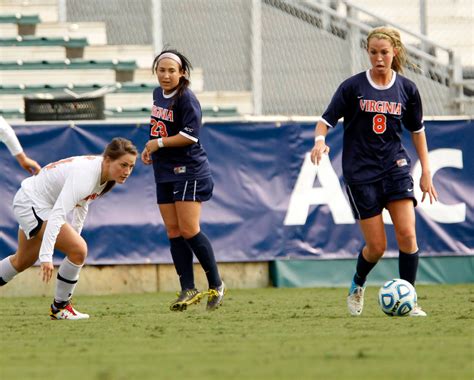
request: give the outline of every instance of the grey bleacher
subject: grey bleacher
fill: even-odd
[[[80,95],[100,90],[104,86],[98,84],[73,86],[63,84],[59,85],[49,84],[48,86],[32,85],[28,86],[10,85],[0,86],[0,103],[4,109],[22,109],[24,96],[30,96],[35,94],[39,94],[46,97],[64,96],[68,90],[76,94]],[[132,82],[127,83],[115,83],[110,86],[116,89],[112,92],[108,93],[105,97],[105,104],[106,108],[123,108],[127,107],[138,108],[149,108],[152,103],[152,93],[157,84],[136,84]],[[252,97],[250,92],[237,92],[207,91],[205,92],[195,92],[203,108],[209,109],[216,106],[223,109],[228,108],[233,108],[240,114],[252,114]]]
[[[34,14],[39,16],[42,22],[58,22],[58,1],[56,0],[0,0],[0,14],[26,14],[24,15]]]
[[[100,81],[101,72],[103,72],[105,83],[111,83],[111,72],[113,75],[113,81],[118,82],[133,81],[134,72],[137,67],[135,61],[107,60],[99,60],[68,59],[55,61],[53,60],[29,61],[4,61],[0,62],[1,78],[3,84],[11,84],[18,83],[20,79],[27,84],[38,84],[45,81],[47,77],[53,83],[64,82],[63,75],[68,77],[68,80],[74,83],[95,83]],[[65,74],[61,75],[57,70],[64,70]]]
[[[35,30],[20,36],[16,27],[16,18],[5,17],[5,23],[1,24],[0,53],[2,60],[0,64],[0,113],[6,117],[23,117],[24,97],[34,96],[45,99],[63,96],[68,93],[80,96],[107,88],[111,91],[105,95],[106,117],[140,117],[149,116],[152,99],[152,91],[157,85],[157,78],[151,71],[154,54],[147,28],[140,41],[139,25],[143,20],[143,12],[149,13],[149,1],[116,3],[112,0],[106,3],[107,7],[128,4],[130,12],[123,15],[124,19],[118,23],[109,24],[103,12],[96,12],[100,4],[92,1],[91,13],[67,23],[59,23],[55,17],[46,18],[48,22],[37,22]],[[224,91],[204,92],[203,70],[195,64],[191,74],[191,87],[200,99],[204,113],[208,116],[225,115],[233,115],[252,112],[252,97],[250,92],[234,92]],[[30,20],[42,20],[47,8],[53,13],[57,13],[56,2],[35,0],[20,4],[5,0],[15,10],[30,14]],[[111,29],[110,35],[119,37],[121,43],[117,45],[106,44],[107,40],[106,26]],[[137,9],[141,11],[136,23],[129,24],[125,34],[123,33],[125,19],[130,23],[130,14],[136,14]],[[69,1],[68,12],[74,12],[74,1]],[[131,45],[124,45],[125,35],[135,37],[127,39]],[[134,75],[122,78],[118,74],[124,75],[124,71]],[[31,11],[37,11],[41,16],[32,16]],[[133,26],[133,33],[129,32]]]
[[[25,15],[16,13],[18,14],[0,14],[0,35],[5,35],[5,31],[3,29],[3,25],[10,25],[16,35],[30,35],[35,34],[37,24],[41,22],[40,16],[36,15]]]
[[[89,84],[102,83],[105,85],[116,83],[116,72],[111,69],[93,69],[71,70],[63,71],[58,75],[58,71],[54,70],[8,70],[1,73],[1,79],[0,83],[5,85],[12,84],[42,84],[46,82],[50,84],[59,84],[64,82]]]
[[[81,58],[84,54],[84,48],[89,44],[87,39],[83,37],[70,38],[66,36],[64,37],[50,37],[28,36],[14,36],[10,37],[0,37],[0,52],[5,53],[2,57],[4,60],[8,60],[9,55],[11,58],[11,50],[14,54],[16,50],[24,51],[28,52],[30,48],[32,52],[37,50],[36,58],[42,58],[55,59],[58,55],[55,53],[50,57],[46,54],[51,50],[47,48],[57,49],[62,48],[67,58]],[[26,59],[35,59],[32,55],[24,54]],[[19,56],[14,56],[14,60],[23,59]],[[43,48],[45,55],[41,56],[41,51]]]
[[[107,44],[106,30],[105,23],[101,22],[62,23],[56,22],[50,22],[48,23],[42,22],[37,25],[35,31],[29,35],[48,37],[86,38],[88,40],[88,44],[93,45],[103,45]],[[0,34],[3,38],[10,37],[15,37],[19,34],[14,24],[4,24],[0,23]]]
[[[85,46],[83,59],[133,59],[139,68],[143,68],[151,72],[150,68],[154,58],[154,53],[152,45],[91,45],[86,47]]]
[[[85,45],[79,54],[77,51],[74,55],[68,53],[68,49],[64,46],[9,46],[1,46],[0,40],[0,56],[4,61],[19,60],[40,60],[47,56],[49,60],[57,60],[69,58],[82,58],[86,60],[110,60],[125,57],[129,58],[133,57],[138,67],[143,68],[149,68],[154,57],[153,48],[148,45]]]
[[[48,59],[56,60],[69,58],[66,52],[66,47],[62,46],[0,46],[0,55],[2,59],[7,61],[16,60],[24,60],[28,59],[37,60],[45,58],[43,57],[48,57]]]

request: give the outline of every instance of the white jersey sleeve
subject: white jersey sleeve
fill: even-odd
[[[7,147],[12,155],[15,156],[23,152],[22,146],[21,145],[13,129],[5,120],[1,115],[0,117],[0,141],[6,144]]]
[[[87,204],[89,198],[94,192],[98,190],[97,185],[100,180],[100,170],[90,170],[92,166],[86,165],[82,165],[72,168],[68,173],[61,190],[52,208],[48,218],[39,254],[40,262],[52,262],[53,253],[57,237],[61,228],[66,222],[67,214],[75,209],[77,204]],[[87,211],[87,207],[80,215],[76,215],[75,230],[81,230]]]
[[[88,208],[89,204],[85,203],[81,205],[79,204],[75,206],[73,213],[72,226],[75,231],[79,234],[81,234],[84,223],[88,212]]]

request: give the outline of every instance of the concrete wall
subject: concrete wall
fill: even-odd
[[[164,265],[130,265],[108,266],[85,266],[82,271],[78,285],[75,292],[75,296],[86,295],[100,295],[134,293],[146,293],[162,291],[180,291],[179,281],[173,265]],[[266,287],[270,285],[269,274],[269,267],[267,262],[255,263],[219,263],[219,269],[222,277],[229,289],[244,288],[255,288]],[[42,282],[39,275],[39,267],[33,267],[16,276],[10,283],[0,288],[0,298],[7,297],[48,296],[53,297],[55,289],[55,279],[48,284]],[[208,286],[204,273],[200,266],[195,264],[195,282],[198,290],[207,290]]]

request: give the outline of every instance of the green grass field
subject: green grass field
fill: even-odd
[[[346,288],[230,290],[222,307],[214,312],[207,312],[203,303],[178,313],[169,311],[168,304],[175,294],[167,293],[94,297],[78,297],[75,304],[78,310],[91,314],[91,319],[83,321],[50,321],[47,315],[50,298],[0,298],[0,379],[68,379],[126,380],[133,379],[338,379],[470,379],[474,379],[474,328],[472,311],[474,302],[473,285],[418,286],[419,303],[429,314],[428,318],[397,318],[385,316],[378,308],[376,299],[378,289],[369,287],[366,292],[366,304],[363,317],[348,316],[345,302]]]

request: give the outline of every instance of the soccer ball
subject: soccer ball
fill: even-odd
[[[386,314],[390,316],[406,316],[412,311],[417,301],[417,297],[415,289],[409,282],[401,279],[394,279],[386,282],[379,290],[378,299],[381,310]]]

